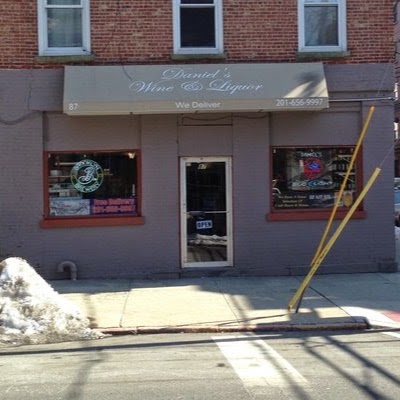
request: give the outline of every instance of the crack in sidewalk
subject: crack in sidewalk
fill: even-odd
[[[133,280],[130,280],[128,286],[127,292],[125,298],[124,304],[122,310],[121,316],[119,322],[119,327],[122,328],[123,326],[123,320],[128,301],[129,298],[132,290],[133,284]]]

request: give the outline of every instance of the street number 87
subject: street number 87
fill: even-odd
[[[78,109],[78,103],[69,103],[68,106],[68,110],[70,111],[74,111]]]

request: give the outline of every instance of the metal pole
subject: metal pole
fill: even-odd
[[[355,211],[381,172],[381,168],[376,168],[362,191],[338,227],[324,248],[321,250],[308,274],[298,289],[289,302],[288,307],[289,312],[302,295],[308,286],[313,276],[327,255]]]
[[[362,130],[357,143],[350,162],[343,180],[337,197],[333,208],[317,249],[311,262],[311,267],[315,261],[322,249],[325,242],[335,216],[336,212],[341,200],[351,171],[353,167],[360,148],[370,123],[370,121],[375,110],[375,106],[371,106],[370,108]]]
[[[364,124],[351,159],[344,178],[341,185],[340,189],[333,208],[317,249],[315,253],[311,262],[311,268],[312,270],[318,257],[324,245],[332,224],[338,207],[342,198],[350,173],[353,168],[356,159],[366,133],[370,123],[370,121],[375,110],[375,106],[371,106]],[[300,295],[300,297],[295,312],[297,313],[300,307],[302,299],[304,295],[306,288],[306,286]]]

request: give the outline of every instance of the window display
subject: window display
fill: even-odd
[[[47,217],[69,217],[90,216],[95,217],[132,215],[138,215],[137,191],[138,187],[138,152],[134,150],[120,152],[97,152],[73,153],[69,152],[47,153],[48,166],[47,183],[48,202]]]
[[[328,148],[324,147],[306,148],[283,148],[277,147],[272,149],[273,169],[272,189],[273,193],[273,209],[278,210],[285,210],[326,208],[333,207],[350,163],[354,148],[350,147],[342,147]],[[350,207],[356,198],[357,188],[357,165],[350,172],[342,198],[338,204],[342,207]]]

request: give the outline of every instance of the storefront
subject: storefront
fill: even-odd
[[[24,240],[32,240],[38,245],[25,247],[20,255],[14,242],[5,243],[15,255],[36,260],[46,278],[65,278],[67,274],[56,271],[61,261],[70,260],[76,264],[80,278],[172,277],[215,274],[238,275],[276,275],[303,274],[307,269],[338,193],[365,118],[372,104],[377,108],[360,155],[351,172],[338,212],[339,218],[344,216],[362,189],[372,170],[386,157],[387,161],[380,180],[359,208],[322,268],[326,272],[390,271],[395,269],[394,239],[387,181],[393,170],[387,151],[391,144],[393,105],[390,99],[391,81],[376,81],[382,66],[377,65],[355,66],[325,66],[321,63],[282,64],[232,64],[66,67],[62,77],[52,72],[37,73],[41,82],[53,75],[53,83],[36,95],[36,108],[40,113],[28,121],[42,138],[41,146],[43,199],[31,202],[33,216]],[[36,150],[26,158],[37,162],[39,148],[35,138],[29,137]],[[373,92],[378,85],[382,89],[379,98]],[[61,81],[64,89],[55,89]]]

